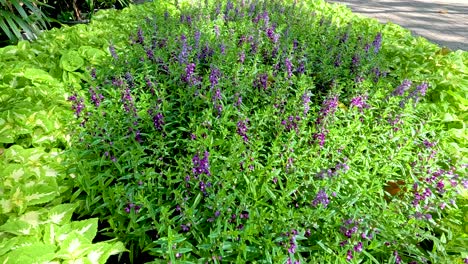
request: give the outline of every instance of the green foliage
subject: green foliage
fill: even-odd
[[[106,223],[105,233],[124,242],[131,250],[130,261],[139,262],[150,254],[156,261],[206,261],[219,258],[228,262],[283,262],[296,260],[323,263],[339,260],[386,262],[401,259],[405,261],[459,262],[466,252],[455,246],[467,236],[459,228],[444,221],[459,222],[465,203],[457,194],[467,170],[459,160],[451,159],[436,143],[447,139],[445,128],[435,120],[422,100],[432,79],[416,74],[403,76],[386,61],[388,50],[380,51],[380,25],[364,20],[349,21],[349,10],[338,14],[322,1],[303,6],[266,4],[259,3],[256,8],[230,8],[229,4],[199,9],[183,4],[180,12],[164,15],[164,9],[147,11],[145,21],[131,33],[129,43],[111,40],[112,66],[92,68],[87,91],[75,90],[71,98],[76,117],[68,164],[70,172],[77,175],[75,196],[82,199],[80,213],[98,217]],[[408,77],[415,83],[401,92],[396,91]]]
[[[41,10],[39,6],[43,5],[40,1],[34,0],[0,0],[0,27],[2,31],[13,43],[23,39],[22,33],[24,32],[28,39],[34,39],[39,35],[41,30],[46,29],[48,21],[48,19]]]
[[[467,256],[467,191],[459,183],[466,178],[466,52],[452,52],[411,36],[409,32],[391,24],[385,25],[356,16],[343,6],[331,6],[322,1],[302,1],[293,8],[292,1],[259,4],[251,17],[245,13],[242,19],[222,3],[219,15],[213,15],[218,3],[209,2],[210,8],[199,10],[187,1],[181,1],[179,10],[172,1],[156,1],[118,11],[99,11],[90,24],[50,30],[33,43],[22,42],[0,50],[0,149],[0,261],[48,261],[105,263],[109,255],[124,251],[122,243],[112,241],[92,244],[96,231],[123,242],[130,251],[130,259],[137,263],[154,259],[153,263],[211,261],[279,263],[294,259],[316,263],[345,262],[349,250],[353,255],[351,262],[394,262],[400,257],[405,261],[426,259],[434,263],[461,263]],[[189,48],[187,62],[195,62],[194,77],[203,77],[201,83],[188,84],[183,78],[187,64],[178,62],[182,46],[181,34],[185,34]],[[264,18],[257,24],[252,21],[264,9],[269,11],[269,23],[277,23],[274,32],[280,34],[277,57],[271,56],[276,46],[267,36]],[[375,38],[382,31],[382,50],[375,56],[365,57],[364,46]],[[130,92],[138,118],[126,112],[121,100],[126,88],[134,82]],[[78,120],[66,99],[71,96],[82,97],[84,107]],[[316,124],[328,100],[339,96],[335,112]],[[391,93],[406,79],[414,81],[409,91],[398,97]],[[306,73],[288,75],[285,58],[290,58],[294,70],[304,61]],[[208,150],[209,175],[192,171],[202,160]],[[425,98],[410,96],[423,81],[430,85]],[[238,45],[242,34],[258,41],[256,54],[250,54],[248,40]],[[252,88],[259,74],[267,74],[267,90]],[[214,67],[222,73],[218,85],[211,89],[210,74]],[[362,57],[359,71],[350,70],[355,52]],[[198,56],[207,45],[215,52],[202,61]],[[304,94],[311,97],[309,113],[304,117]],[[97,109],[90,90],[104,96]],[[371,107],[359,109],[354,104],[359,96]],[[389,73],[374,81],[375,67]],[[161,129],[156,129],[154,116],[162,113]],[[201,31],[200,45],[195,49],[195,30]],[[190,15],[192,24],[180,23],[180,16]],[[355,84],[356,72],[361,73],[365,81]],[[117,51],[118,60],[112,59],[109,44]],[[415,206],[416,194],[428,196]],[[71,221],[74,211],[78,212],[82,221]],[[238,60],[241,50],[247,55],[243,64]],[[320,131],[325,133],[324,147],[320,147]],[[143,44],[138,41],[138,28],[142,28]],[[221,89],[221,99],[214,100],[217,87]],[[296,132],[293,123],[295,115],[300,115]],[[85,127],[77,126],[89,112]],[[154,60],[148,59],[148,49],[153,49]],[[334,66],[339,53],[343,64]],[[299,39],[299,49],[294,49],[294,38]],[[97,230],[97,215],[103,229]],[[354,250],[362,242],[362,253]],[[74,155],[63,156],[64,148]],[[72,132],[63,130],[73,123]],[[349,40],[340,42],[346,32]],[[220,35],[216,37],[215,26],[219,27]],[[243,104],[235,105],[241,95]],[[237,128],[242,120],[246,128]]]

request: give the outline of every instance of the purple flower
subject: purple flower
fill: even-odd
[[[165,125],[164,119],[164,115],[163,117],[162,113],[159,112],[152,116],[154,127],[158,130],[162,130],[164,123]],[[150,110],[147,111],[151,111],[150,114],[154,114],[153,113],[150,108]]]
[[[294,131],[298,132],[298,121],[302,120],[301,119],[300,116],[295,116],[295,117],[291,115],[287,118],[288,119],[282,120],[281,124],[285,127],[285,130],[289,132],[290,131],[294,130]]]
[[[214,26],[214,30],[216,38],[218,38],[220,35],[219,27],[216,25]]]
[[[315,208],[316,207],[320,204],[321,204],[326,208],[329,203],[329,199],[327,194],[326,193],[324,189],[321,189],[317,194],[315,198],[312,202],[312,204]]]
[[[141,28],[139,28],[137,33],[138,39],[138,43],[143,45],[144,43],[144,39],[143,32]]]
[[[193,84],[194,82],[193,74],[194,74],[195,67],[196,67],[194,63],[190,63],[186,65],[185,74],[182,79],[185,82],[189,84]]]
[[[243,50],[239,55],[239,62],[244,63],[245,59],[245,54]]]
[[[96,108],[99,107],[101,102],[104,98],[105,97],[101,94],[97,94],[95,91],[99,89],[97,87],[96,90],[95,90],[91,88],[90,87],[89,92],[91,96],[91,100],[96,107]]]
[[[68,97],[68,100],[73,102],[72,106],[72,110],[76,111],[75,112],[76,117],[79,118],[81,113],[85,107],[84,102],[84,100],[81,96],[79,100],[77,99],[76,94],[73,95]]]
[[[318,125],[322,124],[323,121],[327,116],[335,114],[334,113],[338,105],[338,96],[334,96],[325,100],[322,104],[321,110],[319,111],[319,115],[316,121],[317,126]]]
[[[346,259],[347,261],[351,261],[353,258],[353,254],[351,250],[348,250],[347,253]]]
[[[412,83],[410,80],[406,79],[405,79],[400,86],[399,86],[391,93],[395,96],[401,96],[411,87]]]
[[[355,107],[359,109],[359,111],[363,112],[363,108],[367,108],[370,106],[366,103],[367,99],[367,96],[363,95],[359,95],[361,96],[357,96],[351,99],[350,105],[351,107]]]
[[[208,158],[209,156],[209,152],[207,151],[204,152],[204,156],[201,160],[198,154],[195,155],[192,160],[193,165],[193,169],[192,170],[195,176],[198,176],[202,174],[207,174],[205,175],[209,176],[211,175],[210,170]]]
[[[259,74],[255,80],[254,79],[253,86],[256,88],[260,90],[261,89],[266,90],[268,85],[268,74]]]
[[[246,120],[242,120],[238,121],[237,126],[237,133],[243,138],[244,142],[248,142],[247,130],[248,130],[246,125],[249,121],[249,119],[244,119]]]
[[[372,43],[372,45],[374,49],[374,53],[378,53],[381,47],[382,39],[382,34],[379,32],[376,36]]]
[[[296,72],[299,74],[303,74],[305,71],[305,66],[304,62],[300,62],[298,67],[296,68]]]
[[[311,100],[310,99],[309,93],[306,91],[302,96],[302,100],[304,108],[303,112],[304,116],[306,116],[308,112],[310,109],[310,108],[309,104]]]
[[[153,59],[154,61],[154,53],[152,49],[148,48],[147,50],[146,48],[146,55],[148,59],[152,61]]]
[[[189,48],[187,45],[186,37],[183,33],[180,37],[181,43],[182,41],[181,50],[178,59],[180,64],[184,64],[186,63],[188,58]]]
[[[210,76],[209,79],[211,84],[211,88],[213,88],[218,85],[221,74],[219,70],[219,69],[212,67],[210,72]]]
[[[221,91],[220,89],[216,89],[215,93],[212,98],[213,101],[221,100],[222,98]]]
[[[357,242],[359,243],[355,246],[354,247],[354,251],[357,252],[362,252],[363,248],[362,246],[362,242]]]
[[[326,137],[326,133],[325,132],[321,132],[319,133],[314,133],[313,135],[313,139],[319,142],[319,146],[322,147],[324,146]]]
[[[118,60],[118,56],[115,50],[115,47],[112,45],[110,45],[109,48],[109,50],[112,56],[115,60]]]
[[[401,257],[399,256],[397,251],[394,251],[395,260],[395,264],[400,264],[401,262]]]
[[[190,225],[189,224],[185,225],[186,224],[181,224],[181,229],[183,232],[187,232],[190,231]]]
[[[360,59],[359,55],[357,54],[355,54],[352,58],[352,65],[353,69],[355,69],[359,67]]]
[[[342,62],[341,54],[338,54],[335,60],[334,65],[336,67],[337,67],[341,66]]]
[[[266,30],[266,34],[269,39],[274,43],[278,43],[277,42],[279,38],[279,35],[274,33],[274,28],[272,27],[268,27]]]
[[[201,34],[200,30],[198,30],[194,33],[195,45],[195,49],[199,49],[198,48],[200,41]]]

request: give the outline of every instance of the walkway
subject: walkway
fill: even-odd
[[[385,23],[390,21],[400,25],[410,30],[416,35],[422,36],[433,42],[451,49],[455,50],[459,49],[468,51],[468,0],[370,0],[327,0],[328,2],[345,4],[355,12],[370,17],[377,18],[380,22]]]

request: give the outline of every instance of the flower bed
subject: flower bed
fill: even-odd
[[[35,226],[22,215],[37,211],[36,205],[57,206],[68,201],[67,213],[77,212],[74,219],[100,218],[99,235],[118,239],[128,249],[123,258],[133,262],[236,262],[297,263],[360,262],[457,263],[466,257],[464,215],[466,204],[466,118],[460,110],[466,109],[466,52],[448,52],[420,39],[415,39],[400,28],[355,16],[347,9],[318,1],[295,4],[291,1],[264,3],[229,2],[194,5],[182,3],[179,10],[167,2],[149,3],[120,11],[99,12],[91,25],[52,31],[37,43],[2,49],[3,65],[15,64],[21,56],[27,58],[24,64],[0,76],[13,107],[2,111],[2,120],[10,126],[0,132],[4,157],[17,156],[24,158],[4,158],[4,179],[2,204],[10,204],[10,210],[2,210],[3,243],[16,243],[11,236],[41,240],[45,231],[18,234],[12,231],[11,224]],[[24,175],[37,175],[37,187],[15,169],[27,163],[19,148],[53,153]],[[29,187],[41,199],[19,206],[17,191]],[[81,238],[82,253],[75,256],[89,258],[94,235]],[[122,251],[121,244],[109,245],[101,263],[110,255]],[[0,260],[10,258],[19,252],[5,250]],[[62,189],[44,181],[54,175]],[[34,219],[41,224],[50,223],[45,215]],[[52,92],[57,103],[43,104]],[[59,260],[61,255],[55,256],[52,249],[48,260]],[[46,168],[50,162],[55,170],[53,175]],[[118,29],[122,19],[128,22],[123,29]],[[72,225],[73,232],[80,233],[81,227]],[[39,108],[27,108],[31,103]]]

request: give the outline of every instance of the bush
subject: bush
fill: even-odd
[[[69,172],[76,176],[74,197],[84,200],[79,209],[83,217],[98,216],[103,223],[103,233],[124,242],[130,250],[129,259],[137,263],[150,259],[154,261],[272,262],[277,263],[304,261],[316,263],[341,262],[399,262],[438,263],[460,261],[462,250],[457,246],[462,236],[457,235],[463,216],[457,206],[457,193],[466,191],[465,167],[445,153],[437,144],[447,136],[422,103],[433,88],[425,78],[405,79],[396,70],[384,68],[385,54],[380,51],[386,37],[379,30],[364,23],[346,23],[338,16],[330,16],[322,1],[308,6],[274,2],[256,2],[249,5],[236,5],[229,1],[199,8],[186,5],[179,11],[164,12],[160,9],[148,15],[133,32],[126,45],[110,45],[111,65],[92,68],[85,92],[75,88],[70,97],[76,118],[71,128],[73,137],[68,159]]]

